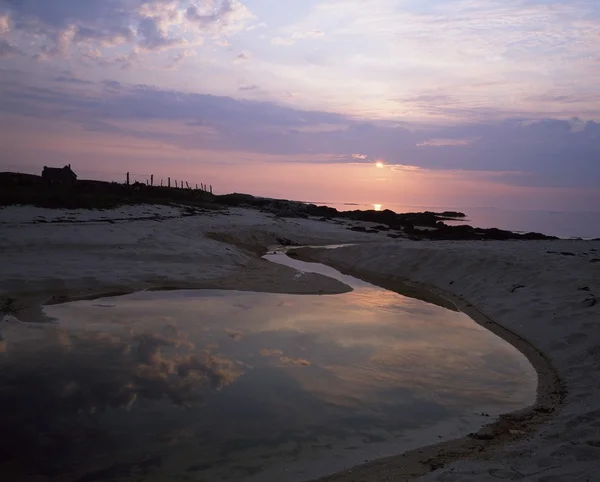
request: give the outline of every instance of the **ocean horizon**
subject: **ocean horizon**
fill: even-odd
[[[589,239],[600,238],[600,212],[576,212],[552,210],[515,210],[491,207],[470,207],[410,206],[399,204],[378,204],[358,203],[314,202],[314,204],[330,206],[340,211],[363,210],[381,210],[388,209],[398,213],[431,211],[435,212],[456,211],[466,214],[465,218],[454,221],[444,221],[448,224],[466,224],[480,228],[496,228],[519,233],[536,232],[565,239],[576,238]]]

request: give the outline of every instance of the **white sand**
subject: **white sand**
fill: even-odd
[[[282,219],[252,210],[232,209],[227,213],[211,212],[197,216],[172,218],[164,220],[131,221],[119,220],[113,224],[86,222],[99,214],[117,219],[136,217],[145,212],[152,214],[166,211],[161,207],[135,206],[105,212],[78,210],[79,223],[29,224],[40,212],[39,208],[19,207],[0,209],[0,296],[11,294],[27,295],[64,293],[79,296],[101,292],[125,292],[129,290],[167,286],[188,287],[221,286],[212,282],[246,276],[248,284],[262,272],[284,273],[295,282],[292,286],[283,285],[278,289],[296,292],[317,291],[310,284],[318,275],[295,278],[296,271],[257,259],[255,253],[260,247],[277,244],[279,238],[292,238],[296,243],[309,244],[370,241],[386,236],[353,232],[340,225],[300,219]],[[212,239],[208,236],[245,245],[248,251]],[[322,289],[340,290],[340,284],[322,276],[329,284]],[[274,276],[273,282],[257,289],[277,290],[279,284]],[[53,219],[65,217],[66,210],[53,210]],[[166,214],[176,214],[171,208],[167,208]]]
[[[39,303],[60,292],[68,295],[139,289],[161,286],[193,286],[252,287],[258,284],[269,291],[314,292],[318,286],[331,293],[344,288],[319,275],[295,276],[295,271],[260,260],[252,253],[260,247],[275,244],[280,236],[301,244],[369,243],[318,253],[319,259],[339,269],[371,275],[414,280],[452,293],[473,304],[494,320],[520,335],[546,354],[556,366],[569,391],[565,408],[529,439],[494,452],[489,460],[459,461],[427,475],[424,480],[451,481],[474,480],[508,480],[573,481],[600,480],[600,403],[597,396],[600,383],[600,303],[590,307],[592,295],[600,296],[600,263],[590,261],[600,255],[600,243],[579,241],[441,242],[386,241],[385,233],[367,234],[352,232],[342,225],[307,220],[283,219],[249,210],[232,209],[229,215],[215,214],[155,221],[118,221],[114,224],[22,224],[37,218],[39,212],[27,208],[0,209],[0,288],[0,298],[37,295]],[[92,213],[78,213],[81,219],[92,219]],[[358,480],[347,473],[338,480]],[[390,472],[388,480],[402,480]],[[52,214],[58,217],[67,215],[57,211]],[[359,480],[387,479],[366,477]],[[576,256],[560,255],[570,251]],[[217,240],[234,243],[241,248]]]
[[[495,321],[524,338],[548,356],[565,382],[568,393],[564,408],[534,436],[517,444],[506,446],[486,461],[459,461],[426,476],[420,480],[451,482],[467,480],[488,481],[507,480],[580,481],[600,480],[600,403],[598,397],[600,382],[600,299],[594,307],[589,300],[600,295],[600,262],[590,262],[600,257],[600,242],[565,241],[455,242],[418,242],[402,241],[368,246],[354,246],[320,252],[315,258],[345,271],[421,282],[454,294],[473,304]],[[559,252],[571,252],[576,256],[563,255]],[[512,290],[517,284],[525,287]]]
[[[146,219],[180,217],[182,210],[176,206],[153,205],[141,204],[142,205],[124,206],[113,209],[100,209],[96,210],[80,209],[51,209],[28,206],[11,206],[0,208],[0,224],[24,224],[62,221],[63,222],[98,222],[110,220]]]

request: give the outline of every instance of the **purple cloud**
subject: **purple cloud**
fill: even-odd
[[[17,56],[22,54],[22,51],[17,46],[5,39],[0,39],[0,58],[9,58]]]
[[[64,73],[54,79],[62,88],[28,86],[16,71],[0,88],[0,113],[73,123],[91,131],[103,132],[115,136],[128,136],[162,142],[186,149],[248,152],[292,158],[321,154],[324,162],[353,163],[371,163],[375,159],[384,159],[387,165],[409,165],[435,170],[499,171],[513,173],[503,175],[502,181],[511,184],[596,187],[600,182],[600,124],[593,121],[548,119],[544,120],[509,119],[501,122],[474,122],[450,126],[432,126],[415,129],[408,125],[380,121],[364,122],[345,115],[319,111],[305,111],[273,103],[234,99],[230,97],[167,90],[141,85],[126,85],[109,79],[93,85]],[[156,123],[167,127],[157,132]],[[90,91],[85,95],[80,94],[82,87]]]

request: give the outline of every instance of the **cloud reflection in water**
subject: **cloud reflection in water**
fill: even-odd
[[[365,285],[348,294],[331,296],[299,296],[261,293],[206,291],[150,292],[111,299],[108,304],[86,301],[47,307],[47,313],[60,319],[60,328],[50,326],[35,343],[7,333],[5,353],[0,354],[0,400],[7,409],[0,417],[3,433],[10,434],[0,456],[6,461],[19,455],[33,457],[41,471],[62,471],[76,460],[81,464],[99,457],[110,460],[159,453],[164,459],[160,474],[173,478],[187,467],[202,467],[202,474],[212,480],[247,477],[239,466],[262,474],[279,464],[321,459],[331,450],[340,450],[339,461],[348,459],[347,445],[383,453],[385,442],[396,448],[407,431],[463,418],[484,407],[501,413],[527,405],[535,394],[535,374],[518,352],[461,314]]]

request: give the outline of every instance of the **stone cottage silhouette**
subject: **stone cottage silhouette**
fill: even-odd
[[[77,175],[72,171],[70,163],[62,168],[55,168],[44,166],[42,174],[42,178],[47,181],[55,183],[66,184],[74,184],[77,179]]]

